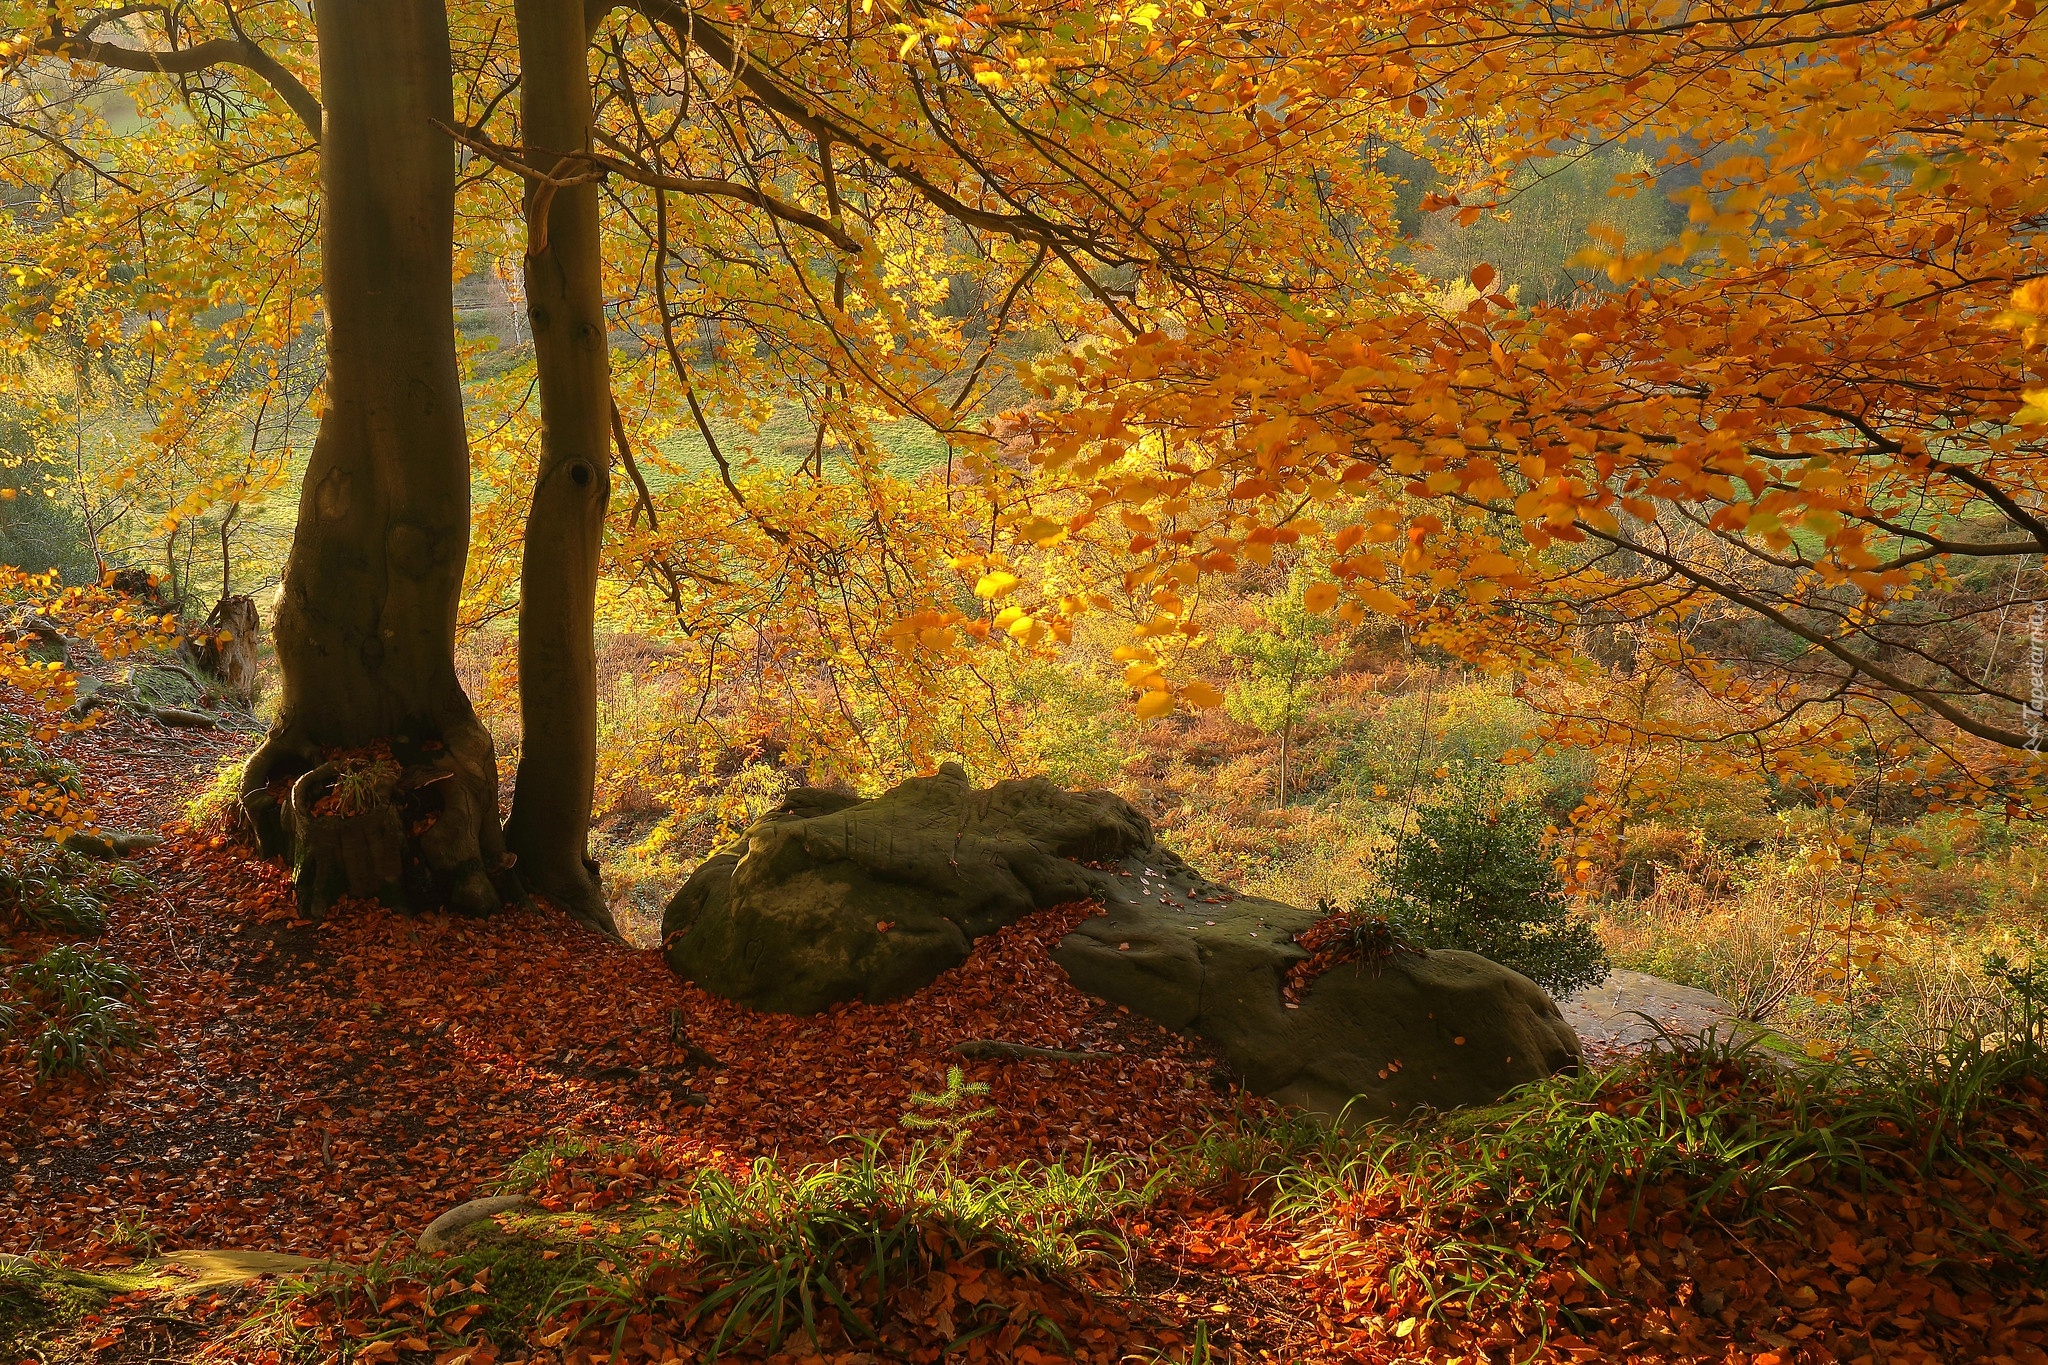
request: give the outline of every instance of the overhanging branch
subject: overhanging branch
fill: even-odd
[[[860,254],[861,243],[830,220],[745,184],[721,179],[676,177],[650,171],[621,158],[591,151],[542,154],[557,161],[552,170],[543,171],[517,149],[496,142],[469,125],[451,125],[435,120],[435,124],[460,144],[531,181],[553,188],[599,180],[609,175],[658,190],[696,195],[730,198],[748,204],[780,220],[808,229],[848,254]],[[581,163],[586,169],[563,175],[564,164]]]
[[[1860,674],[1942,717],[1968,734],[2014,749],[2031,749],[2032,736],[1983,722],[1944,698],[1847,647],[1838,640],[1809,627],[1763,599],[1732,584],[1720,581],[1683,563],[1676,555],[1659,551],[1627,537],[1604,531],[1580,519],[1575,525],[1587,534],[1653,561],[1708,592],[1744,608],[1830,654],[1856,674]]]
[[[34,42],[33,52],[126,71],[172,75],[191,74],[219,66],[240,66],[257,76],[287,104],[317,143],[321,135],[323,113],[319,102],[296,76],[247,36],[211,39],[195,46],[162,51],[131,49],[66,31],[54,20],[49,35]]]

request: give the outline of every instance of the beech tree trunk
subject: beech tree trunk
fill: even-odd
[[[554,188],[529,182],[526,191],[528,244],[525,276],[542,414],[541,453],[523,548],[518,644],[523,734],[508,839],[526,883],[601,931],[617,936],[588,847],[596,762],[596,697],[593,628],[599,561],[612,469],[608,340],[602,295],[599,196],[595,183]],[[548,171],[563,153],[589,150],[591,133],[590,28],[581,0],[516,0],[515,12],[521,59],[522,134],[528,163]]]
[[[495,754],[453,670],[456,615],[469,538],[469,470],[452,309],[453,147],[430,120],[453,120],[449,35],[441,0],[315,0],[325,119],[321,142],[323,281],[329,357],[327,403],[305,480],[274,633],[284,679],[279,717],[244,772],[244,804],[266,853],[293,855],[302,910],[317,916],[340,894],[373,894],[389,903],[442,903],[481,914],[516,894],[497,817]],[[385,745],[392,761],[343,808],[318,801],[338,774],[362,768]]]

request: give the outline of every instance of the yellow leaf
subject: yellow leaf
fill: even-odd
[[[1170,691],[1162,690],[1147,690],[1136,702],[1135,709],[1138,718],[1149,720],[1172,710],[1174,705],[1174,698]]]
[[[1405,612],[1406,606],[1400,598],[1387,589],[1374,587],[1361,590],[1358,594],[1359,599],[1368,607],[1383,614],[1398,616]]]
[[[1033,516],[1017,524],[1014,529],[1019,538],[1033,542],[1042,548],[1047,548],[1068,530],[1065,522],[1042,516]]]
[[[1486,578],[1497,578],[1517,571],[1518,566],[1514,560],[1507,555],[1496,552],[1487,552],[1476,556],[1468,565],[1469,572],[1474,576]]]
[[[1304,595],[1304,606],[1311,613],[1321,613],[1327,611],[1336,601],[1340,592],[1338,584],[1325,582],[1309,586]]]
[[[1196,707],[1212,708],[1221,704],[1223,700],[1222,692],[1207,683],[1198,680],[1188,683],[1182,690],[1182,698]]]
[[[975,589],[976,594],[984,599],[993,600],[1001,597],[1016,589],[1020,584],[1020,579],[1015,575],[1001,570],[985,574],[977,583]]]

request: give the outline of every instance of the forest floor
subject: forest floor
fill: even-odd
[[[755,1015],[676,980],[656,953],[606,943],[544,907],[476,921],[350,905],[324,924],[298,921],[285,875],[215,833],[175,824],[185,801],[246,738],[119,716],[56,745],[125,827],[171,823],[168,843],[127,860],[147,882],[116,897],[98,949],[139,972],[155,1040],[100,1081],[32,1087],[17,1050],[0,1053],[0,1254],[0,1324],[0,1359],[114,1365],[193,1359],[588,1363],[701,1358],[745,1313],[720,1283],[791,1285],[818,1267],[759,1275],[684,1247],[676,1220],[707,1202],[707,1175],[738,1183],[750,1226],[788,1231],[795,1206],[817,1253],[819,1167],[928,1172],[861,1207],[887,1233],[908,1226],[912,1280],[861,1301],[820,1304],[816,1339],[731,1336],[728,1355],[810,1361],[976,1359],[1744,1362],[2048,1361],[2048,1091],[2035,1070],[2006,1068],[1968,1096],[1877,1101],[1850,1088],[1831,1112],[1753,1057],[1639,1059],[1536,1098],[1551,1117],[1381,1140],[1322,1137],[1233,1089],[1204,1050],[1077,991],[1047,951],[1087,907],[1047,910],[980,942],[970,960],[909,1000],[803,1018]],[[417,1234],[446,1209],[510,1184],[537,1200],[536,1252],[413,1253]],[[247,1285],[200,1277],[166,1253],[225,1248],[309,1258],[254,1265],[303,1273]],[[961,1115],[933,1102],[955,1065],[985,1091],[937,1151],[901,1120]],[[1751,1190],[1740,1145],[1683,1125],[1720,1112],[1766,1116]],[[989,1039],[1097,1056],[963,1061],[953,1047]],[[1486,1161],[1495,1145],[1512,1178],[1443,1183],[1450,1157]],[[1677,1137],[1646,1154],[1640,1124],[1679,1094]],[[1065,1186],[1068,1211],[1048,1220],[1001,1204]],[[1528,1192],[1546,1182],[1592,1191],[1588,1217]],[[47,946],[15,934],[0,967]],[[825,1266],[817,1285],[855,1286],[849,1266]],[[1064,1263],[1023,1255],[1026,1244],[1066,1247]],[[1560,1152],[1598,1176],[1556,1176]]]

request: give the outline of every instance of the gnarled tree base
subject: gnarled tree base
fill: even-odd
[[[436,733],[425,725],[383,740],[397,768],[371,790],[356,792],[354,806],[344,811],[322,800],[333,791],[342,769],[283,717],[243,770],[242,804],[263,857],[283,857],[292,866],[300,914],[319,920],[343,897],[373,899],[393,910],[412,911],[445,906],[463,914],[482,915],[527,898],[504,846],[495,804],[496,773],[489,737],[473,718]]]

